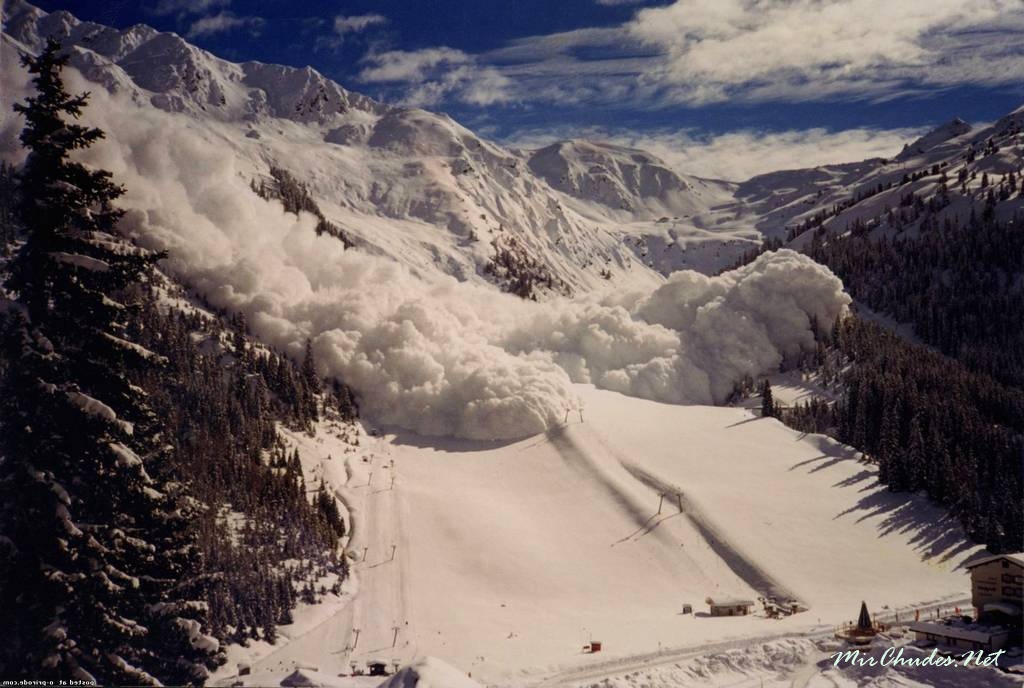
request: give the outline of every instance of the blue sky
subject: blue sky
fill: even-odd
[[[223,58],[312,66],[351,89],[390,101],[446,112],[478,132],[509,143],[536,144],[563,137],[590,136],[643,145],[667,156],[695,154],[691,164],[708,166],[693,150],[702,145],[727,157],[726,142],[740,150],[777,143],[794,147],[806,165],[883,153],[910,135],[957,116],[973,122],[991,121],[1024,103],[1024,8],[1020,0],[306,0],[153,0],[143,3],[87,0],[38,0],[43,10],[67,9],[79,17],[121,27],[140,22],[176,32]],[[749,164],[717,171],[733,178],[759,169],[748,150]]]

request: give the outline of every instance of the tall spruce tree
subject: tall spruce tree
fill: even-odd
[[[7,290],[19,306],[5,324],[4,387],[0,408],[0,582],[0,608],[4,609],[0,643],[0,676],[60,679],[74,678],[118,685],[202,683],[219,658],[217,641],[203,634],[206,608],[200,602],[201,560],[190,521],[198,505],[168,471],[168,439],[144,392],[130,382],[130,374],[162,365],[162,359],[129,339],[128,321],[145,303],[154,264],[161,256],[136,248],[113,231],[123,212],[112,205],[123,192],[106,171],[91,169],[70,157],[103,137],[101,130],[76,124],[89,94],[70,95],[63,86],[61,71],[69,59],[51,39],[39,57],[22,56],[38,92],[14,108],[26,118],[21,140],[30,153],[20,174],[19,222],[25,232],[25,244],[11,261]]]
[[[772,388],[769,380],[765,379],[760,385],[761,407],[761,411],[762,417],[776,417],[776,407],[773,398]]]

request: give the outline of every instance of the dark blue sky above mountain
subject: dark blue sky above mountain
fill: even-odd
[[[307,0],[153,0],[144,3],[85,0],[39,0],[44,10],[66,9],[81,18],[121,27],[140,22],[178,33],[223,58],[312,66],[349,88],[391,101],[447,112],[465,124],[497,139],[530,143],[568,136],[596,136],[635,143],[710,142],[742,132],[749,137],[811,131],[821,146],[848,146],[848,130],[860,131],[851,156],[865,144],[880,145],[890,131],[894,139],[959,116],[970,121],[990,121],[1024,103],[1024,4],[1016,0],[679,0]]]

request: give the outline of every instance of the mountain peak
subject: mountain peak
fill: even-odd
[[[614,144],[580,139],[569,139],[556,142],[530,153],[528,165],[532,172],[546,181],[551,187],[582,200],[596,202],[613,210],[653,217],[691,212],[693,204],[691,184],[660,159],[647,152]]]
[[[3,12],[4,33],[30,49],[39,49],[47,36],[58,37],[72,55],[72,65],[87,73],[90,79],[104,83],[116,83],[140,89],[153,105],[165,111],[184,112],[224,120],[251,120],[269,116],[320,125],[334,124],[341,114],[353,109],[379,114],[388,108],[370,98],[347,90],[309,66],[298,68],[252,62],[237,64],[219,58],[187,41],[176,33],[159,31],[145,24],[137,24],[122,30],[78,19],[65,10],[48,13],[22,0],[13,0],[5,4]],[[96,55],[110,63],[95,60]]]
[[[922,136],[912,143],[906,145],[897,157],[898,160],[905,160],[926,153],[941,144],[949,140],[965,134],[972,130],[971,125],[958,117],[935,128]]]

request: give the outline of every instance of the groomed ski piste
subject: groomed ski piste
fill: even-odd
[[[377,686],[384,678],[348,675],[375,660],[393,666],[414,664],[391,685],[453,685],[451,675],[497,686],[614,685],[757,685],[761,679],[826,680],[813,663],[823,658],[820,642],[856,615],[861,601],[886,618],[968,606],[969,582],[962,564],[982,549],[966,540],[955,522],[920,496],[889,493],[855,452],[825,437],[800,434],[744,408],[667,405],[577,385],[583,410],[568,412],[563,426],[525,440],[503,443],[431,438],[383,429],[363,436],[355,451],[322,426],[316,436],[289,434],[301,453],[309,485],[322,477],[350,509],[352,574],[341,597],[301,608],[275,647],[260,642],[230,649],[230,660],[214,678],[219,685],[275,685],[297,669],[313,682],[342,686]],[[797,599],[808,610],[778,619],[766,618],[759,603],[750,617],[710,617],[705,597]],[[603,644],[598,654],[583,651],[593,640]],[[239,663],[251,666],[250,675],[236,676]]]

